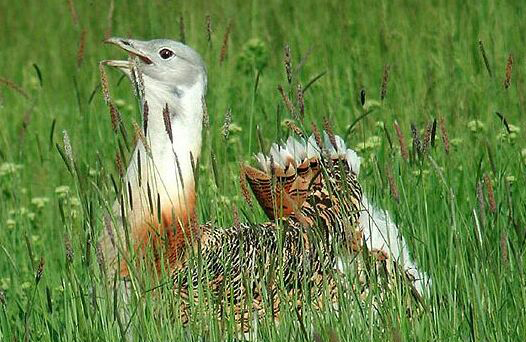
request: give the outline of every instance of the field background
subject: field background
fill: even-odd
[[[328,116],[333,126],[364,159],[360,179],[373,202],[390,211],[406,237],[415,260],[433,279],[432,293],[425,299],[427,309],[410,321],[398,305],[382,309],[381,315],[361,314],[352,302],[339,317],[329,312],[306,316],[306,327],[312,327],[316,334],[299,330],[295,315],[284,316],[278,328],[270,324],[258,332],[262,340],[406,340],[517,341],[526,340],[526,309],[525,245],[526,227],[525,6],[519,1],[389,1],[367,2],[307,1],[291,3],[272,1],[240,1],[227,4],[196,1],[117,1],[113,3],[94,1],[0,1],[0,341],[33,340],[130,340],[116,321],[111,303],[112,294],[102,290],[95,250],[96,235],[103,228],[99,218],[104,201],[111,203],[115,197],[109,175],[117,176],[114,159],[123,136],[112,133],[110,117],[99,87],[99,60],[124,57],[122,51],[102,43],[105,35],[150,39],[162,37],[183,40],[201,53],[209,69],[208,104],[210,127],[206,129],[200,170],[199,213],[201,222],[212,220],[221,225],[232,224],[232,204],[238,206],[242,220],[262,221],[263,213],[245,205],[238,183],[239,162],[249,161],[260,148],[256,132],[259,125],[264,146],[289,134],[282,120],[291,119],[276,87],[282,85],[293,101],[297,82],[305,86],[322,73],[305,94],[305,127]],[[186,330],[165,320],[157,301],[151,298],[142,305],[131,326],[134,338],[142,340],[220,339],[229,339],[229,333],[195,324]],[[131,87],[116,71],[108,70],[111,91],[131,140],[132,121],[141,121]],[[435,145],[415,159],[411,123],[421,138],[435,118],[448,134],[448,153],[438,126]],[[64,146],[62,131],[66,130],[78,170],[71,176],[55,145]],[[290,45],[293,73],[292,85],[288,83],[283,62],[285,44]],[[398,122],[412,158],[408,162],[402,158],[394,122]],[[226,142],[221,130],[228,109],[233,117]],[[361,88],[366,91],[366,108],[374,111],[356,122],[366,109],[359,104]],[[384,100],[380,99],[385,65],[389,70]],[[512,55],[510,85],[505,89],[506,65]],[[207,14],[211,24],[211,40],[207,40]],[[217,160],[216,178],[212,166],[212,153]],[[73,251],[73,260],[68,262],[68,243]],[[478,42],[483,41],[487,67]],[[45,262],[40,278],[38,272],[40,260]],[[222,42],[230,26],[226,48]],[[497,113],[505,118],[510,134]]]

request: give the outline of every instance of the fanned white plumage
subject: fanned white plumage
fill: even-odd
[[[359,220],[360,227],[364,234],[365,242],[368,248],[385,252],[390,259],[403,266],[404,270],[416,279],[413,285],[421,295],[429,287],[430,281],[427,275],[418,268],[411,258],[406,242],[388,213],[375,207],[364,195],[361,203],[362,209]],[[320,158],[320,150],[313,134],[312,135],[306,140],[299,138],[289,137],[284,145],[273,144],[270,151],[275,167],[286,168],[290,162],[295,162],[297,166],[307,159]],[[354,150],[347,148],[343,139],[339,136],[334,137],[336,147],[333,145],[328,134],[323,132],[324,147],[331,158],[344,157],[353,172],[359,176],[361,159]],[[256,157],[261,170],[266,173],[270,173],[271,158],[259,152]]]

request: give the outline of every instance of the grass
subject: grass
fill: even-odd
[[[123,55],[101,43],[106,33],[148,39],[158,37],[180,39],[183,26],[186,42],[200,52],[208,65],[209,81],[207,100],[210,121],[200,165],[199,221],[213,221],[220,225],[232,224],[232,203],[240,209],[241,220],[263,221],[263,211],[247,207],[238,184],[238,165],[259,150],[258,129],[264,146],[289,134],[283,120],[291,118],[277,89],[279,84],[293,101],[297,82],[305,86],[322,74],[305,92],[305,126],[314,120],[320,127],[324,116],[330,118],[336,133],[343,134],[356,121],[345,140],[365,158],[360,178],[368,194],[378,205],[389,210],[404,233],[417,263],[432,277],[433,287],[424,312],[409,320],[395,298],[376,315],[367,310],[360,315],[356,303],[342,303],[349,314],[335,315],[330,312],[305,312],[304,325],[314,327],[315,334],[300,329],[294,312],[286,314],[277,327],[268,321],[258,332],[262,340],[463,340],[517,341],[526,339],[525,311],[526,157],[524,33],[524,8],[519,1],[417,2],[308,2],[294,5],[275,1],[218,3],[145,1],[130,3],[116,0],[113,12],[105,2],[50,1],[43,5],[4,1],[0,3],[0,118],[0,340],[120,340],[126,337],[126,318],[114,313],[112,297],[97,265],[96,238],[102,228],[101,209],[115,198],[109,175],[118,176],[114,161],[119,147],[127,154],[122,134],[114,134],[99,84],[98,61]],[[168,308],[174,300],[168,292],[157,296],[146,295],[130,303],[136,311],[130,329],[132,336],[144,340],[183,340],[207,336],[206,340],[230,339],[236,334],[205,315],[186,329],[170,322]],[[142,122],[130,86],[115,72],[109,72],[110,87],[128,132],[132,132],[132,121]],[[435,119],[442,120],[450,146],[447,154],[438,124],[435,144],[418,159],[412,136],[425,136],[425,128]],[[55,146],[63,146],[63,130],[69,137],[77,169],[69,172]],[[394,123],[398,123],[411,157],[407,162],[401,155]],[[293,81],[289,85],[283,61],[285,44],[290,46]],[[226,143],[222,128],[226,112],[231,112],[230,134]],[[209,15],[212,32],[209,41],[205,16]],[[360,90],[365,89],[366,106],[360,104]],[[219,172],[213,173],[212,153]],[[383,82],[385,69],[389,69],[388,82]],[[509,87],[505,88],[506,74],[511,76]],[[496,112],[506,120],[510,134]],[[487,64],[484,59],[479,42],[483,43]],[[228,47],[222,42],[228,30]],[[513,65],[506,67],[511,53]]]

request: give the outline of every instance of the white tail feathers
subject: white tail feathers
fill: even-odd
[[[291,163],[295,167],[301,164],[307,159],[320,158],[321,152],[314,135],[311,135],[308,139],[289,137],[285,143],[280,145],[275,143],[271,146],[270,152],[268,156],[261,153],[255,155],[260,170],[268,174],[271,174],[271,161],[272,159],[274,168],[286,169]],[[323,131],[323,144],[330,158],[339,158],[344,157],[352,171],[359,175],[360,163],[360,159],[353,149],[347,149],[345,142],[340,136],[334,136],[335,146],[331,143],[329,135]]]
[[[360,216],[360,225],[364,234],[365,243],[369,249],[380,250],[388,254],[391,259],[402,265],[405,271],[415,279],[414,284],[415,289],[422,295],[428,288],[430,284],[430,280],[426,274],[419,270],[411,258],[405,241],[398,228],[386,211],[382,211],[371,204],[368,199],[364,196],[362,200],[363,209]]]

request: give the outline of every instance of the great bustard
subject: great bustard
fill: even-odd
[[[277,287],[281,285],[290,296],[297,296],[302,289],[310,287],[316,296],[320,295],[322,285],[328,285],[332,296],[336,293],[333,276],[348,262],[359,264],[360,272],[366,272],[367,259],[374,258],[373,267],[393,266],[401,271],[403,280],[417,296],[427,284],[427,278],[411,261],[404,241],[387,215],[381,214],[368,203],[357,180],[361,160],[353,150],[347,149],[342,139],[324,132],[308,138],[289,138],[284,145],[274,144],[268,156],[257,154],[258,168],[245,166],[243,171],[256,197],[271,221],[260,224],[239,224],[230,228],[215,227],[211,224],[197,224],[195,217],[196,197],[194,179],[195,164],[200,155],[204,104],[207,82],[206,67],[197,52],[182,43],[164,39],[144,41],[112,37],[106,41],[127,50],[131,58],[125,61],[105,60],[105,64],[121,69],[135,84],[140,98],[144,121],[144,139],[139,139],[123,180],[129,195],[128,201],[117,200],[113,208],[114,216],[126,216],[129,234],[129,243],[138,255],[144,255],[150,250],[157,268],[166,267],[172,274],[176,291],[183,300],[181,316],[184,321],[190,319],[186,305],[199,291],[188,291],[203,282],[220,300],[232,306],[238,322],[245,320],[255,312],[260,315],[265,312],[264,298],[270,293],[273,314],[278,315],[280,298]],[[109,268],[127,277],[130,265],[123,226],[117,226],[103,232],[102,243]],[[205,272],[192,269],[196,264],[189,261],[195,251]],[[351,257],[341,259],[337,247],[343,246]],[[278,270],[282,280],[270,275],[271,269]],[[354,284],[352,288],[367,288],[367,284]],[[152,211],[152,202],[159,206]]]

